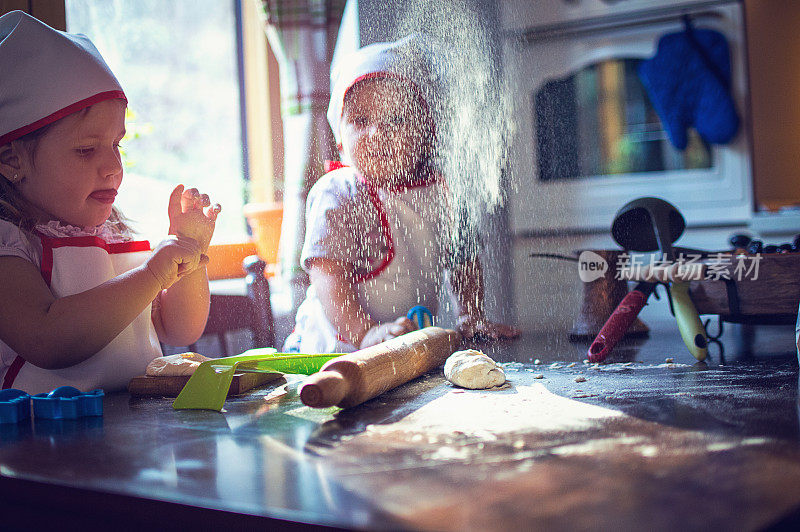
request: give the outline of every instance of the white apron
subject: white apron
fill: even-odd
[[[163,354],[151,318],[151,306],[147,305],[141,314],[103,349],[88,359],[70,367],[56,370],[47,370],[32,365],[19,356],[11,363],[3,379],[3,388],[17,388],[32,394],[48,392],[59,386],[70,385],[84,392],[99,388],[109,391],[125,389],[131,377],[144,374],[147,363]],[[143,263],[150,255],[150,246],[148,241],[134,241],[110,244],[95,236],[53,238],[40,234],[43,250],[41,265],[41,273],[55,297],[61,298],[91,289]]]
[[[436,228],[440,226],[437,209],[431,207],[436,201],[435,185],[414,187],[402,192],[392,192],[366,185],[370,199],[378,214],[387,251],[381,264],[374,270],[356,279],[356,292],[361,306],[373,320],[379,323],[387,323],[405,315],[415,305],[425,305],[435,316],[438,309],[438,293],[443,278],[440,246],[437,239]],[[312,285],[298,310],[295,330],[287,339],[283,350],[290,352],[311,353],[326,352],[351,352],[358,349],[338,334],[334,326],[330,324]]]

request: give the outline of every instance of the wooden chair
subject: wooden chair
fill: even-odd
[[[271,347],[275,344],[274,321],[270,299],[270,290],[268,281],[264,276],[265,262],[254,255],[244,258],[243,268],[246,273],[245,281],[247,289],[247,295],[211,294],[209,318],[202,337],[214,336],[219,340],[221,357],[230,355],[227,345],[226,333],[239,330],[248,330],[252,333],[253,347]],[[188,346],[190,350],[195,351],[197,343]]]

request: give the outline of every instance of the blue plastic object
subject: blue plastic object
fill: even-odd
[[[16,389],[6,389],[0,391],[0,423],[17,423],[30,418],[31,412],[31,396],[23,391]]]
[[[433,316],[429,309],[422,305],[418,305],[411,308],[407,314],[407,318],[415,322],[420,329],[427,327],[432,326],[433,322]]]
[[[62,386],[48,393],[37,394],[31,397],[34,416],[38,418],[49,419],[74,419],[86,416],[103,416],[103,401],[104,393],[102,389],[97,389],[90,392],[84,393],[71,386]]]

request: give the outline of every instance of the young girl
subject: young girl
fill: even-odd
[[[446,259],[442,211],[446,209],[445,184],[434,167],[435,125],[429,103],[436,96],[433,79],[425,65],[425,53],[417,38],[409,37],[396,42],[370,45],[341,61],[332,75],[332,95],[327,115],[340,149],[344,165],[322,176],[309,193],[306,217],[306,236],[301,260],[311,279],[311,285],[298,311],[295,329],[286,341],[285,350],[303,352],[348,352],[376,344],[417,328],[405,315],[413,306],[424,305],[436,314],[443,264],[449,263],[451,287],[458,314],[457,326],[466,337],[478,335],[493,338],[517,336],[516,328],[486,321],[483,310],[483,284],[478,259]]]
[[[0,163],[0,380],[3,388],[19,388],[31,393],[45,392],[66,384],[85,391],[99,387],[109,390],[124,389],[131,377],[143,373],[147,364],[161,353],[159,342],[185,346],[200,337],[208,315],[209,295],[205,253],[212,235],[219,206],[210,207],[209,197],[179,185],[168,198],[169,234],[151,253],[148,241],[134,241],[113,203],[124,175],[118,146],[125,133],[124,118],[127,101],[121,87],[87,37],[59,32],[18,10],[0,17]]]

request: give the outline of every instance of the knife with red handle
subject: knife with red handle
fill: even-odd
[[[639,282],[632,291],[627,294],[617,306],[602,328],[589,348],[587,355],[589,362],[601,362],[608,356],[636,318],[641,310],[646,304],[648,298],[655,288],[655,283]]]

